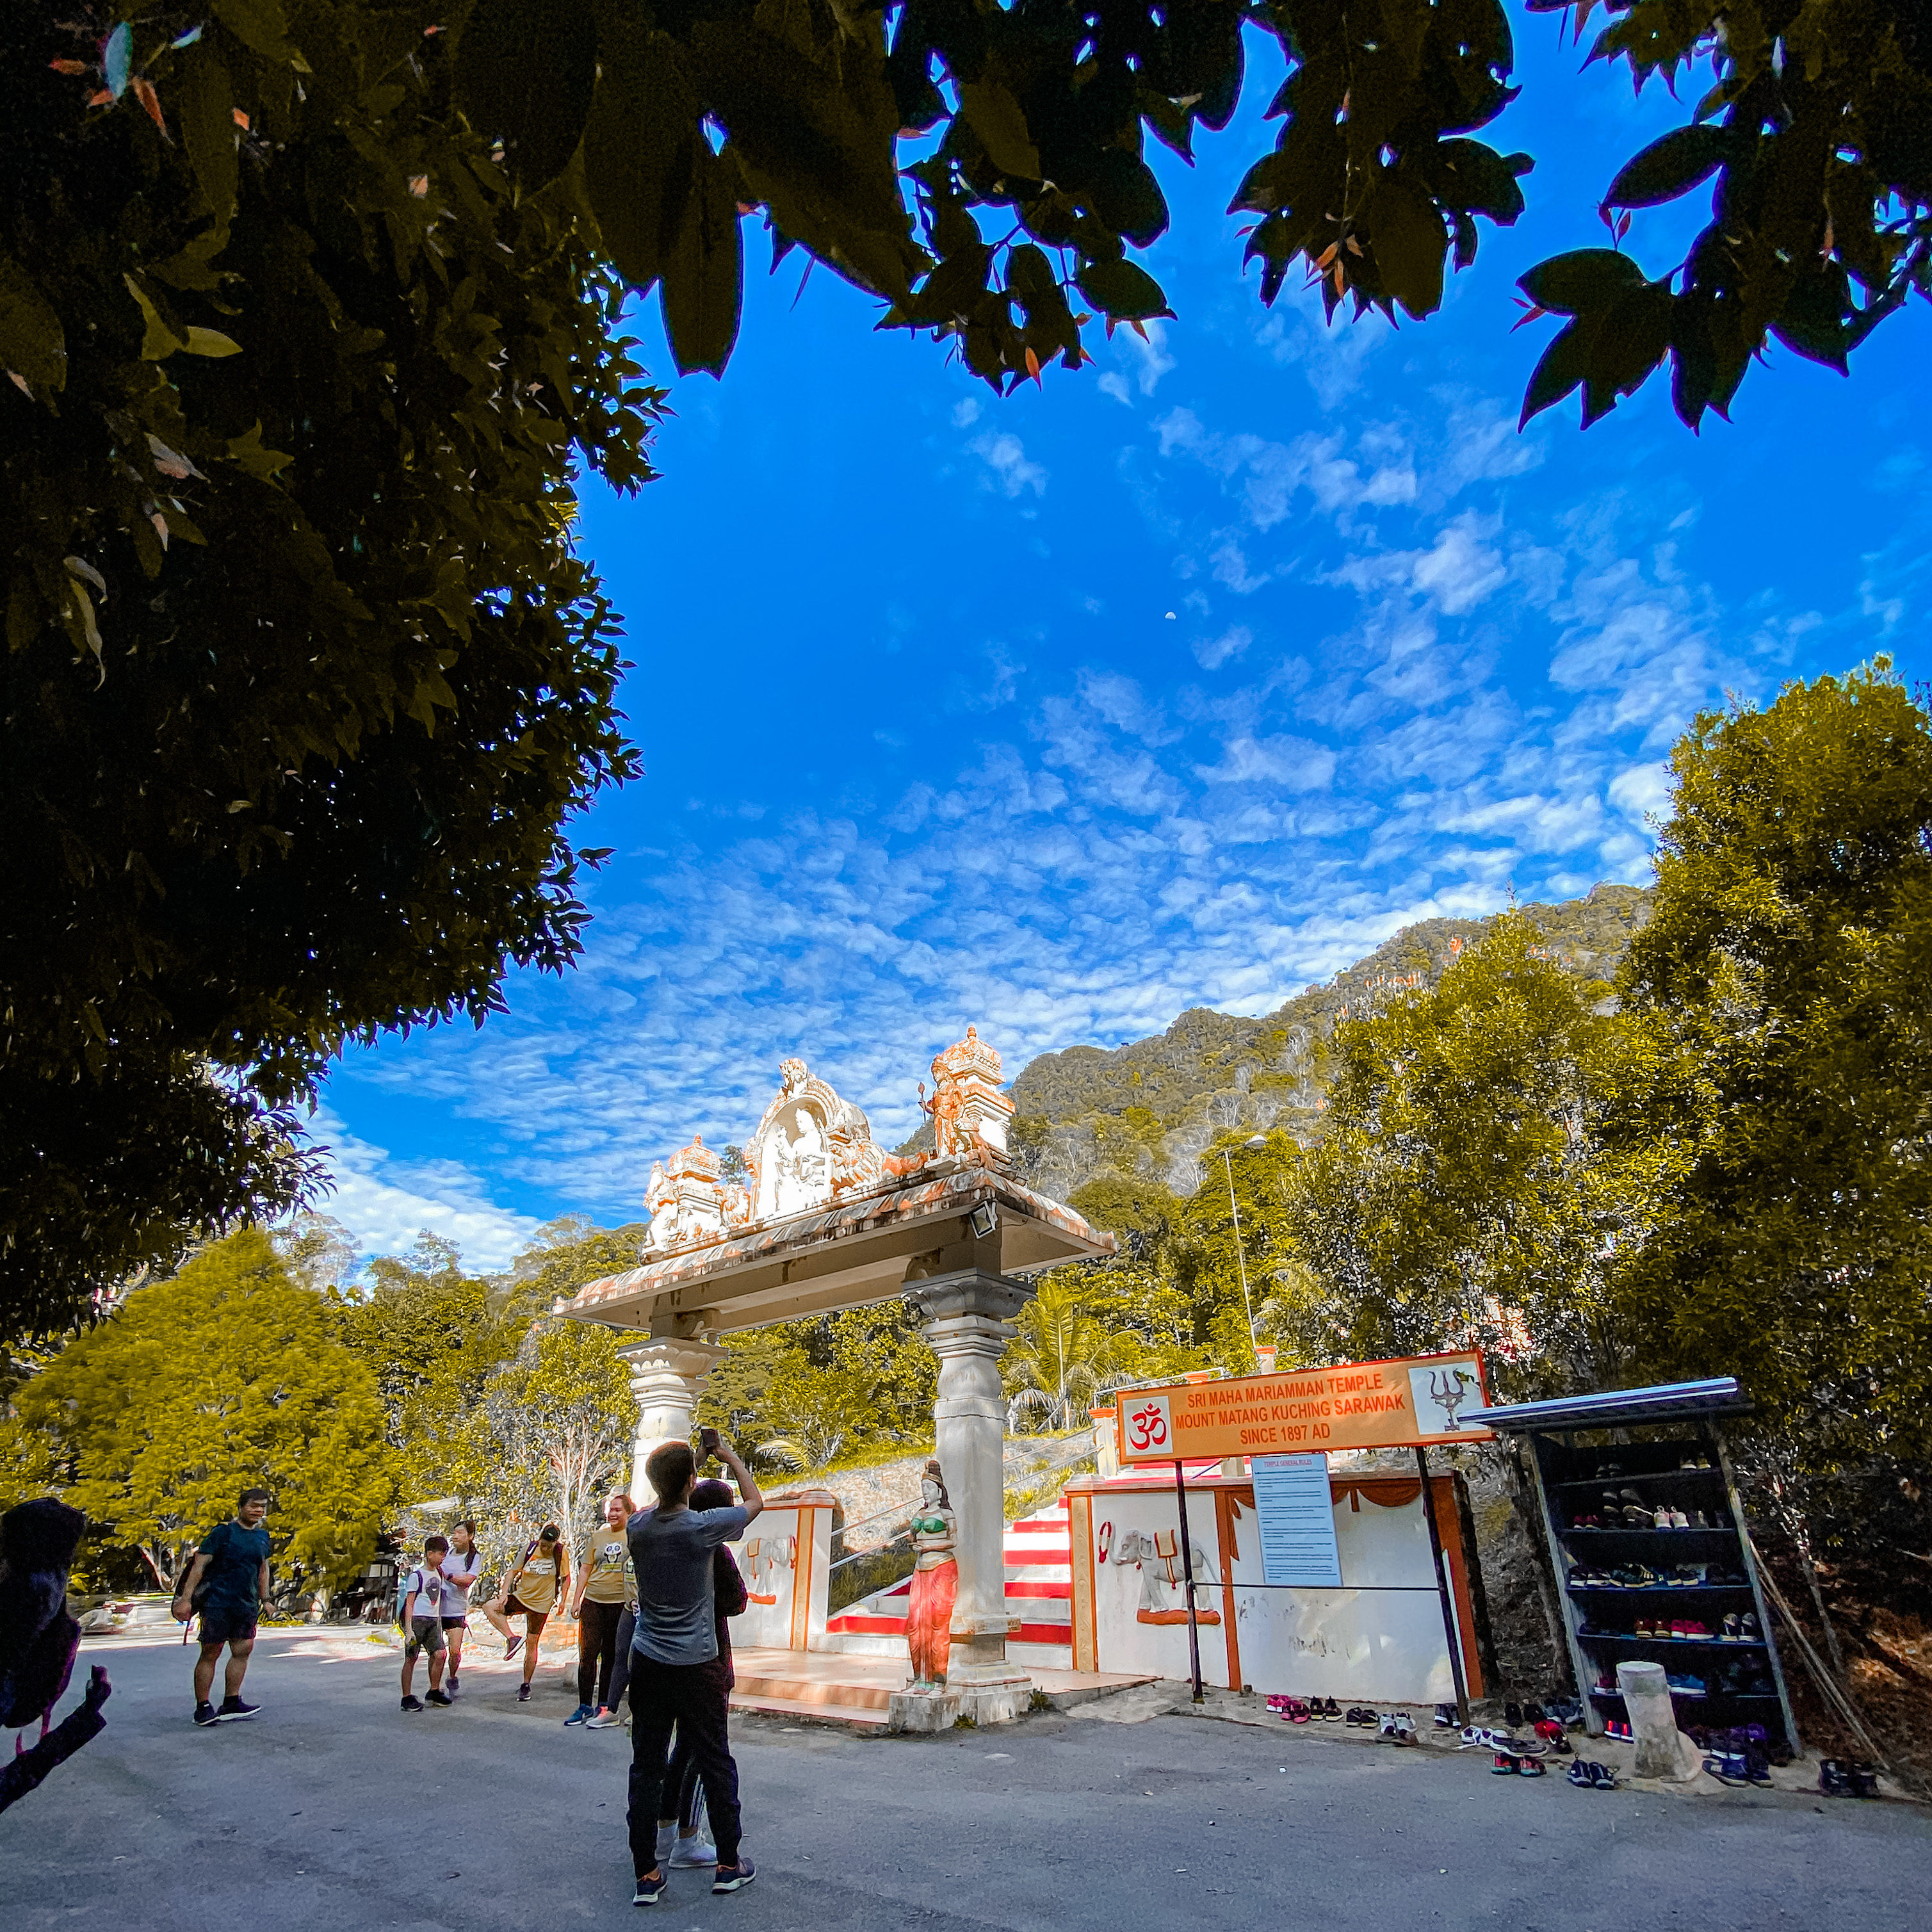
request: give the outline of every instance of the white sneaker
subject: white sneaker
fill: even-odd
[[[716,1845],[701,1831],[691,1837],[678,1837],[668,1861],[673,1868],[715,1867],[718,1859]]]
[[[584,1729],[616,1727],[620,1720],[606,1708],[598,1709],[585,1720]]]
[[[677,1841],[677,1828],[674,1822],[669,1824],[660,1823],[658,1828],[656,1848],[657,1858],[660,1865],[670,1856]]]

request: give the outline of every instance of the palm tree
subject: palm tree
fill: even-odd
[[[1038,1416],[1048,1428],[1071,1429],[1085,1420],[1085,1412],[1106,1376],[1120,1363],[1131,1340],[1108,1331],[1073,1283],[1048,1281],[1016,1318],[1018,1332],[1002,1358],[1002,1375],[1009,1393],[1009,1427],[1018,1428],[1023,1417]]]
[[[866,1378],[851,1372],[789,1365],[774,1377],[760,1406],[758,1426],[771,1432],[760,1441],[754,1454],[761,1458],[782,1461],[800,1470],[823,1469],[878,1420],[873,1388]]]

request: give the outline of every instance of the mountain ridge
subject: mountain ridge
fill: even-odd
[[[1158,1181],[1178,1194],[1192,1193],[1202,1179],[1199,1157],[1222,1132],[1286,1128],[1305,1140],[1320,1136],[1328,1040],[1338,1022],[1371,1011],[1402,991],[1435,983],[1462,949],[1480,941],[1501,914],[1483,919],[1433,918],[1408,925],[1324,984],[1308,986],[1269,1014],[1248,1018],[1198,1006],[1184,1011],[1165,1032],[1110,1049],[1080,1045],[1034,1057],[1012,1082],[1013,1154],[1021,1179],[1060,1200],[1106,1172]],[[1649,919],[1653,889],[1604,880],[1576,899],[1517,907],[1544,934],[1552,957],[1604,999],[1630,940]]]

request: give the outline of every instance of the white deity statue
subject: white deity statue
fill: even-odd
[[[675,1240],[679,1216],[677,1190],[667,1174],[662,1160],[653,1161],[643,1198],[650,1220],[650,1228],[645,1244],[647,1248],[662,1250],[669,1247]]]

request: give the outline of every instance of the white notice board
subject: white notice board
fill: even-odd
[[[1339,1588],[1342,1579],[1325,1454],[1251,1457],[1250,1464],[1258,1523],[1264,1582],[1268,1585]]]

